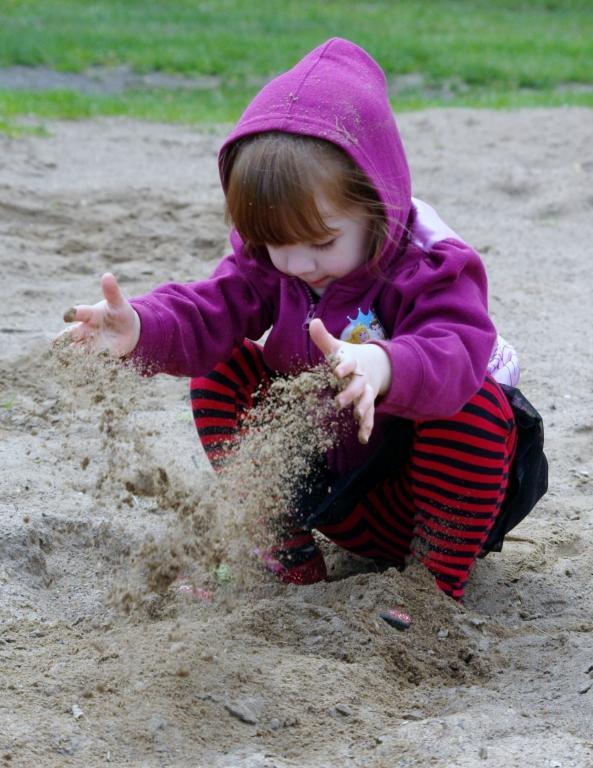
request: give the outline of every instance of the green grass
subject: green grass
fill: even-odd
[[[50,135],[45,126],[38,124],[33,125],[25,124],[21,121],[17,119],[8,117],[0,117],[0,134],[13,138],[19,138],[23,136],[33,135],[38,136],[46,136]],[[0,106],[0,114],[2,114],[2,110]]]
[[[237,118],[250,94],[254,95],[256,90],[222,88],[209,92],[193,94],[152,91],[131,92],[121,96],[93,96],[65,91],[43,92],[18,92],[0,91],[0,131],[9,129],[16,136],[22,131],[29,133],[43,133],[43,126],[22,126],[18,118],[27,114],[38,119],[73,119],[103,116],[121,116],[166,122],[197,123],[219,123],[232,122]],[[398,112],[442,106],[500,108],[515,108],[533,106],[563,106],[567,104],[593,107],[593,93],[571,93],[568,100],[566,94],[544,91],[506,91],[471,89],[444,102],[441,98],[429,96],[422,92],[411,91],[394,103]]]
[[[302,54],[332,35],[346,36],[365,47],[379,62],[389,78],[408,73],[421,73],[425,80],[422,90],[403,92],[393,100],[397,110],[446,104],[495,107],[568,104],[593,105],[593,91],[562,90],[564,83],[593,86],[593,0],[369,0],[360,3],[343,0],[94,0],[0,0],[0,66],[20,65],[43,66],[62,71],[82,72],[91,67],[129,66],[139,72],[159,71],[189,75],[217,75],[223,82],[219,88],[199,92],[173,91],[144,91],[113,95],[94,95],[69,92],[0,92],[0,120],[12,125],[20,114],[58,118],[100,115],[128,115],[145,119],[212,122],[235,120],[257,88],[252,81],[261,82],[292,65]],[[453,83],[453,96],[438,96],[446,83]],[[455,91],[455,84],[463,84],[463,90]]]

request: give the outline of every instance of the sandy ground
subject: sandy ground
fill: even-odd
[[[593,501],[593,418],[591,407],[593,184],[593,111],[566,109],[497,113],[457,110],[404,115],[400,121],[415,178],[415,194],[435,205],[445,220],[483,254],[490,276],[491,309],[501,333],[519,348],[523,364],[522,388],[545,416],[551,490],[500,553],[477,562],[463,607],[440,595],[420,570],[377,572],[373,566],[328,549],[331,582],[306,588],[284,587],[265,577],[248,592],[238,583],[219,587],[211,604],[172,592],[125,616],[108,598],[134,578],[133,554],[149,533],[158,538],[186,504],[205,492],[205,461],[190,422],[185,381],[114,376],[107,384],[90,373],[85,383],[59,374],[46,353],[68,305],[98,299],[98,275],[111,268],[131,295],[163,281],[204,277],[227,248],[214,155],[224,133],[116,120],[49,124],[50,137],[0,141],[0,766],[185,766],[215,768],[486,766],[593,766],[593,607],[591,600]],[[408,632],[397,632],[376,617],[379,610],[396,604],[408,608],[414,621]]]

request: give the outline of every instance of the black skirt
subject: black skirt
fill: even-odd
[[[493,551],[500,551],[506,534],[526,517],[547,490],[548,486],[548,465],[544,450],[544,431],[542,417],[525,397],[518,388],[501,385],[514,413],[517,431],[517,445],[515,458],[511,470],[507,492],[500,512],[483,548],[483,554]]]

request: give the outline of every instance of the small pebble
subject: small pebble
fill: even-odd
[[[281,726],[282,725],[279,719],[275,718],[272,718],[269,722],[269,726],[270,730],[278,730]]]
[[[155,734],[159,731],[164,730],[167,723],[160,715],[154,714],[150,719],[149,725],[149,729],[152,734]]]
[[[335,710],[340,714],[347,717],[352,715],[352,711],[348,706],[344,704],[339,703],[335,705]]]
[[[248,699],[243,701],[228,702],[224,705],[229,714],[241,721],[253,725],[257,724],[259,715],[262,708],[262,704],[258,702]]]
[[[478,650],[481,652],[488,652],[490,648],[491,644],[491,641],[486,637],[482,637],[484,638],[481,638],[478,644]]]
[[[215,576],[217,583],[221,585],[228,584],[232,579],[232,573],[231,569],[229,565],[225,563],[220,563],[215,571]]]
[[[81,708],[76,704],[74,704],[71,709],[73,717],[77,720],[78,720],[85,715],[84,714]]]
[[[169,652],[173,654],[177,654],[178,653],[186,648],[186,644],[182,641],[179,641],[171,643],[169,650]]]
[[[333,707],[329,708],[328,711],[329,716],[333,718],[338,719],[342,717],[347,717],[352,715],[352,711],[345,705],[341,704],[338,704]]]
[[[182,582],[177,585],[178,593],[188,597],[190,599],[203,602],[211,602],[213,598],[213,592],[204,588],[197,587],[188,582]]]
[[[379,616],[391,626],[401,631],[408,629],[411,624],[411,618],[408,614],[401,610],[394,608],[379,613]]]
[[[410,721],[419,721],[424,719],[424,714],[419,710],[412,711],[402,712],[402,719]]]
[[[437,637],[440,641],[441,640],[448,638],[450,632],[446,629],[442,628],[437,633]]]

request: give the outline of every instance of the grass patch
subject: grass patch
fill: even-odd
[[[121,116],[163,122],[207,122],[218,123],[234,121],[245,105],[246,94],[244,89],[221,88],[197,93],[158,90],[134,91],[113,95],[98,95],[67,91],[0,91],[0,114],[7,120],[13,120],[22,115],[48,119],[74,119],[104,116]]]
[[[47,136],[50,134],[44,125],[35,125],[23,124],[20,120],[7,117],[0,117],[0,134],[13,138],[20,138],[24,136]],[[2,113],[2,109],[0,105],[0,113]]]
[[[249,94],[243,89],[220,88],[210,91],[193,93],[162,91],[141,91],[118,95],[97,96],[66,91],[28,92],[0,91],[0,114],[5,116],[0,121],[0,130],[15,135],[22,133],[43,133],[43,127],[21,126],[16,122],[19,116],[30,115],[38,119],[72,119],[121,116],[161,122],[192,123],[231,123],[235,121],[246,103],[256,90]],[[565,93],[552,91],[500,91],[476,88],[470,88],[462,93],[443,98],[420,91],[409,91],[392,102],[395,111],[399,112],[444,106],[459,107],[500,108],[576,106],[593,107],[593,91]]]
[[[137,91],[118,94],[85,94],[69,91],[0,93],[0,120],[23,114],[60,118],[102,115],[124,115],[155,120],[223,122],[235,121],[261,82],[286,69],[311,48],[334,35],[346,37],[365,47],[380,63],[389,78],[417,72],[424,77],[423,90],[402,92],[395,105],[398,110],[428,106],[517,106],[571,104],[593,105],[591,93],[562,89],[563,84],[592,85],[593,17],[591,0],[401,0],[326,0],[322,2],[307,0],[124,0],[2,0],[0,35],[0,66],[43,66],[60,71],[83,72],[90,68],[127,66],[137,71],[220,77],[221,87],[199,92],[165,91]],[[447,83],[462,83],[463,91],[448,93]]]

